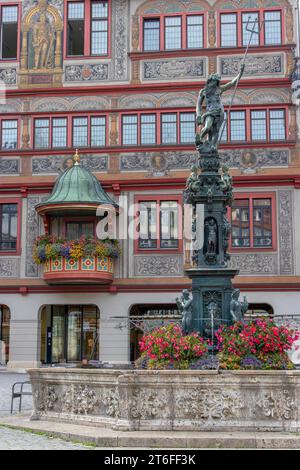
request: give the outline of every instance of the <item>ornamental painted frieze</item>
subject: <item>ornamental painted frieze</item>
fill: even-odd
[[[121,155],[120,159],[121,171],[147,171],[149,175],[158,176],[162,176],[168,174],[170,170],[183,169],[187,169],[196,163],[197,157],[195,152],[191,152],[173,153],[169,152],[163,153],[156,153],[145,153],[125,154]]]
[[[256,149],[250,150],[233,150],[227,151],[221,150],[220,153],[223,162],[231,168],[237,168],[244,172],[254,172],[259,169],[263,167],[283,167],[288,166],[289,160],[289,151],[287,150]]]
[[[121,171],[144,171],[153,176],[163,176],[168,174],[171,170],[190,169],[192,165],[196,163],[197,158],[195,152],[150,152],[148,153],[137,153],[121,154],[120,159]],[[289,150],[254,149],[252,150],[233,150],[227,151],[221,150],[222,161],[231,168],[236,168],[246,173],[253,173],[263,167],[283,167],[288,166],[289,158]]]
[[[16,85],[17,81],[17,73],[16,68],[13,68],[10,67],[6,68],[0,68],[0,84],[1,82],[5,85]]]
[[[278,193],[278,207],[279,215],[278,213],[279,234],[280,256],[280,274],[290,274],[288,275],[294,274],[294,252],[293,229],[293,198],[291,190],[280,190]]]
[[[284,58],[282,54],[273,56],[265,54],[266,55],[253,55],[249,56],[249,60],[246,60],[244,76],[282,74],[284,71]],[[240,69],[240,66],[243,60],[243,56],[225,57],[220,58],[221,74],[223,76],[233,76],[237,75]]]
[[[175,255],[171,256],[163,255],[150,255],[148,256],[136,256],[134,259],[134,276],[140,276],[145,277],[170,276],[183,275],[183,255]]]
[[[173,60],[155,60],[143,62],[143,69],[142,76],[143,80],[156,80],[185,79],[190,79],[203,77],[205,73],[204,59],[185,59],[177,60],[171,59]]]
[[[14,175],[19,174],[20,170],[20,161],[17,159],[0,159],[0,174],[3,175]]]
[[[278,274],[278,254],[266,254],[256,253],[252,254],[242,253],[240,254],[231,254],[231,258],[228,264],[231,269],[239,269],[240,274],[254,275],[263,274]]]
[[[87,64],[83,65],[71,65],[65,67],[65,82],[82,82],[103,81],[108,80],[108,64],[102,64],[92,65]]]
[[[113,55],[112,60],[110,74],[110,80],[114,80],[116,81],[128,79],[128,59],[127,54],[129,45],[129,8],[130,6],[128,0],[114,0],[112,3],[112,19],[113,23],[112,46]]]
[[[20,277],[20,259],[15,257],[5,258],[0,257],[0,278],[16,278]]]
[[[65,163],[68,157],[66,156],[59,156],[55,155],[53,156],[41,157],[32,159],[32,174],[56,174],[61,171],[65,169]],[[81,165],[85,168],[92,172],[102,172],[107,170],[108,164],[108,155],[93,156],[89,155],[85,155],[81,157]]]

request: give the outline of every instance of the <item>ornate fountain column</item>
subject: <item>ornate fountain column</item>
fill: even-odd
[[[238,301],[240,291],[232,287],[232,280],[240,271],[228,267],[229,256],[228,249],[231,226],[227,218],[227,209],[232,203],[233,198],[232,187],[232,179],[226,166],[222,166],[218,148],[218,143],[224,120],[224,111],[220,95],[229,88],[236,86],[243,72],[243,67],[240,74],[233,80],[225,85],[220,86],[221,76],[214,74],[210,76],[204,89],[200,91],[197,106],[197,124],[202,127],[200,133],[196,135],[196,144],[199,155],[198,165],[194,166],[187,181],[184,201],[192,205],[194,217],[193,224],[193,230],[197,240],[201,240],[201,244],[192,252],[193,265],[185,270],[185,274],[192,280],[192,303],[185,290],[181,299],[177,299],[179,308],[183,315],[183,328],[188,333],[195,331],[206,337],[212,337],[212,331],[224,323],[229,324],[234,321],[241,320],[248,307],[246,299],[242,302]],[[202,106],[205,101],[206,106],[203,112]]]

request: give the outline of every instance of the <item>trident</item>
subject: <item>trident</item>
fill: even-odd
[[[251,21],[251,16],[248,16],[248,19],[245,30],[250,33],[248,44],[245,51],[243,59],[242,64],[244,67],[246,61],[250,45],[252,40],[253,34],[259,34],[261,30],[264,23],[264,19],[260,24],[256,31],[256,27],[258,24],[258,18],[257,18],[253,21]],[[236,93],[239,82],[239,80],[238,80],[235,85],[229,108],[226,114],[226,116],[222,125],[221,128],[219,135],[218,143],[221,141],[225,127],[227,123],[228,117],[230,113]],[[252,30],[249,26],[250,22],[254,24],[253,25]]]

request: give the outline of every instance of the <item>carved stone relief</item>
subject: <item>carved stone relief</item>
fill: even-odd
[[[0,278],[16,278],[20,277],[20,259],[16,257],[12,257],[8,258],[1,257],[0,260]]]
[[[1,157],[0,162],[0,174],[7,175],[12,175],[19,174],[20,170],[20,160],[18,159],[2,159]]]
[[[246,63],[244,75],[246,76],[284,74],[284,58],[282,54],[275,55],[273,56],[265,54],[266,55],[250,55]],[[220,68],[222,76],[235,76],[238,74],[243,58],[242,56],[232,56],[228,57],[220,57]]]
[[[231,254],[231,258],[229,262],[229,267],[232,269],[239,269],[240,274],[255,275],[261,274],[262,275],[278,274],[278,254],[250,253],[242,253],[240,254]]]
[[[135,256],[134,261],[134,275],[144,277],[170,276],[183,275],[183,255],[174,255],[170,256],[166,255],[145,255],[143,256]]]
[[[6,85],[16,85],[17,81],[17,70],[16,68],[8,67],[6,68],[0,68],[0,82],[4,83]]]
[[[108,80],[108,64],[99,64],[95,65],[86,64],[82,65],[69,65],[65,67],[65,82],[82,82],[103,81]]]
[[[203,77],[205,76],[205,64],[204,59],[179,59],[175,60],[173,59],[169,60],[167,59],[165,60],[154,60],[142,62],[142,76],[143,80],[152,80],[193,79]]]

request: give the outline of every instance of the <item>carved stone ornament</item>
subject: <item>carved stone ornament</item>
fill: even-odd
[[[34,419],[43,419],[60,422],[64,421],[75,424],[79,422],[84,425],[106,427],[116,430],[142,430],[222,431],[226,432],[239,431],[252,432],[258,428],[270,431],[300,432],[299,403],[299,396],[300,375],[299,371],[229,371],[204,370],[169,370],[159,371],[101,369],[96,372],[79,369],[63,371],[56,370],[30,369],[29,373],[32,384],[34,403]]]
[[[60,12],[46,0],[38,0],[38,3],[25,11],[22,19],[21,30],[22,34],[21,39],[21,55],[19,77],[19,86],[22,88],[31,87],[62,86],[62,43],[63,21]]]
[[[84,414],[84,415],[92,413],[96,406],[98,401],[96,395],[95,391],[87,385],[73,385],[67,389],[62,398],[62,407],[63,411],[70,412],[76,414]]]

